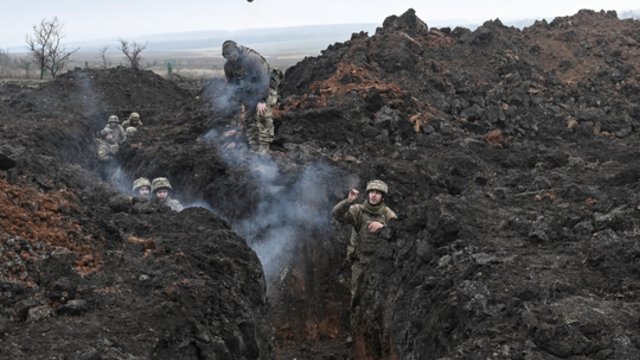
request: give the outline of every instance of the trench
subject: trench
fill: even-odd
[[[243,237],[261,261],[267,286],[267,293],[272,309],[277,359],[334,357],[349,358],[349,284],[350,274],[344,260],[346,238],[341,230],[331,222],[330,211],[337,198],[336,189],[344,189],[345,174],[322,161],[301,162],[293,164],[277,156],[258,156],[250,152],[238,139],[232,152],[224,148],[228,144],[219,131],[211,131],[198,135],[195,131],[192,142],[161,158],[151,150],[145,151],[125,144],[118,154],[118,175],[110,180],[121,193],[128,195],[132,181],[141,175],[151,179],[160,176],[168,177],[185,208],[197,206],[206,208],[229,223],[234,231]],[[144,144],[150,139],[141,138]]]
[[[303,358],[349,358],[350,349],[346,340],[349,334],[350,315],[349,270],[344,264],[346,235],[331,222],[330,209],[344,195],[343,190],[352,179],[340,169],[333,168],[330,164],[307,156],[298,156],[292,161],[284,152],[276,152],[270,157],[258,157],[248,151],[241,136],[224,137],[226,131],[240,129],[217,126],[219,121],[228,122],[220,113],[202,111],[203,104],[184,100],[177,101],[176,105],[168,105],[170,112],[148,107],[141,109],[106,104],[105,99],[92,95],[93,86],[84,73],[79,71],[71,75],[83,94],[82,107],[73,114],[78,125],[58,129],[45,122],[34,136],[45,142],[38,147],[66,163],[79,165],[100,180],[101,165],[96,158],[95,136],[104,126],[109,115],[115,112],[122,118],[125,112],[137,110],[142,112],[145,124],[134,140],[123,143],[116,157],[118,165],[111,170],[119,175],[103,177],[102,182],[111,184],[122,196],[129,196],[133,180],[138,177],[168,177],[184,207],[203,207],[228,222],[257,254],[263,266],[276,337],[273,344],[278,359]]]

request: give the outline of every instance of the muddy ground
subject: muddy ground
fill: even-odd
[[[168,81],[154,74],[126,69],[74,70],[35,88],[12,84],[0,85],[0,303],[0,358],[23,359],[631,359],[640,357],[639,247],[640,227],[640,22],[618,19],[615,13],[586,11],[519,30],[491,20],[475,30],[430,28],[411,11],[387,18],[375,34],[354,34],[348,42],[330,45],[320,56],[306,59],[287,70],[280,103],[275,111],[276,137],[270,156],[260,157],[247,151],[240,121],[226,100],[224,83],[215,79],[202,87]],[[353,187],[362,187],[370,178],[381,178],[391,186],[386,202],[399,216],[366,272],[365,287],[350,308],[349,265],[344,262],[347,230],[330,221],[330,208]],[[123,117],[138,110],[145,125],[118,151],[118,175],[103,181],[93,138],[111,113]],[[187,209],[180,213],[128,199],[132,178],[166,176]]]

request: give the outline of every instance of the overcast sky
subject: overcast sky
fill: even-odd
[[[450,20],[477,22],[498,18],[504,21],[528,18],[539,18],[572,15],[582,8],[613,10],[635,10],[640,8],[638,1],[618,0],[597,1],[583,0],[578,1],[540,0],[535,1],[471,0],[448,1],[434,0],[255,0],[251,3],[244,0],[81,0],[3,0],[0,15],[0,49],[24,44],[25,35],[42,19],[56,16],[64,23],[67,42],[82,40],[132,38],[148,34],[209,30],[231,30],[325,24],[368,23],[381,24],[388,15],[400,15],[409,8],[414,8],[418,16],[430,26],[446,26],[441,22]]]

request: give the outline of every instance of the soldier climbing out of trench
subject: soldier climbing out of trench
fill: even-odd
[[[272,107],[277,103],[278,97],[277,89],[282,79],[282,73],[279,69],[271,68],[265,58],[256,51],[244,46],[240,46],[230,39],[222,44],[222,54],[226,61],[224,65],[224,71],[227,82],[234,94],[233,99],[242,106],[247,139],[251,150],[263,154],[268,153],[270,144],[274,141],[274,127],[272,113]]]
[[[151,184],[151,191],[154,195],[156,201],[169,207],[174,211],[179,212],[183,210],[182,204],[177,200],[170,197],[169,192],[174,190],[173,189],[168,179],[164,177],[159,177],[154,179]]]
[[[397,218],[395,212],[385,205],[384,199],[388,192],[388,185],[380,180],[376,179],[368,182],[365,191],[365,202],[355,204],[360,192],[356,189],[351,189],[346,198],[334,206],[332,212],[333,218],[342,224],[351,225],[351,234],[347,250],[347,259],[351,264],[351,307],[356,306],[360,288],[363,278],[365,268],[372,259],[382,240],[380,236],[390,221]]]

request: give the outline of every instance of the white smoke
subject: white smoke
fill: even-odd
[[[321,161],[307,165],[295,174],[283,174],[270,155],[259,155],[251,152],[245,144],[241,143],[229,148],[221,149],[225,139],[224,134],[213,128],[203,137],[207,142],[218,146],[219,152],[230,167],[241,167],[247,169],[249,177],[254,180],[258,188],[258,197],[251,217],[238,220],[231,224],[235,231],[243,237],[256,253],[261,261],[267,280],[273,280],[282,271],[288,268],[296,244],[308,238],[310,234],[326,229],[329,225],[329,210],[332,206],[328,201],[332,192],[330,185],[335,177],[335,171],[330,165]]]

